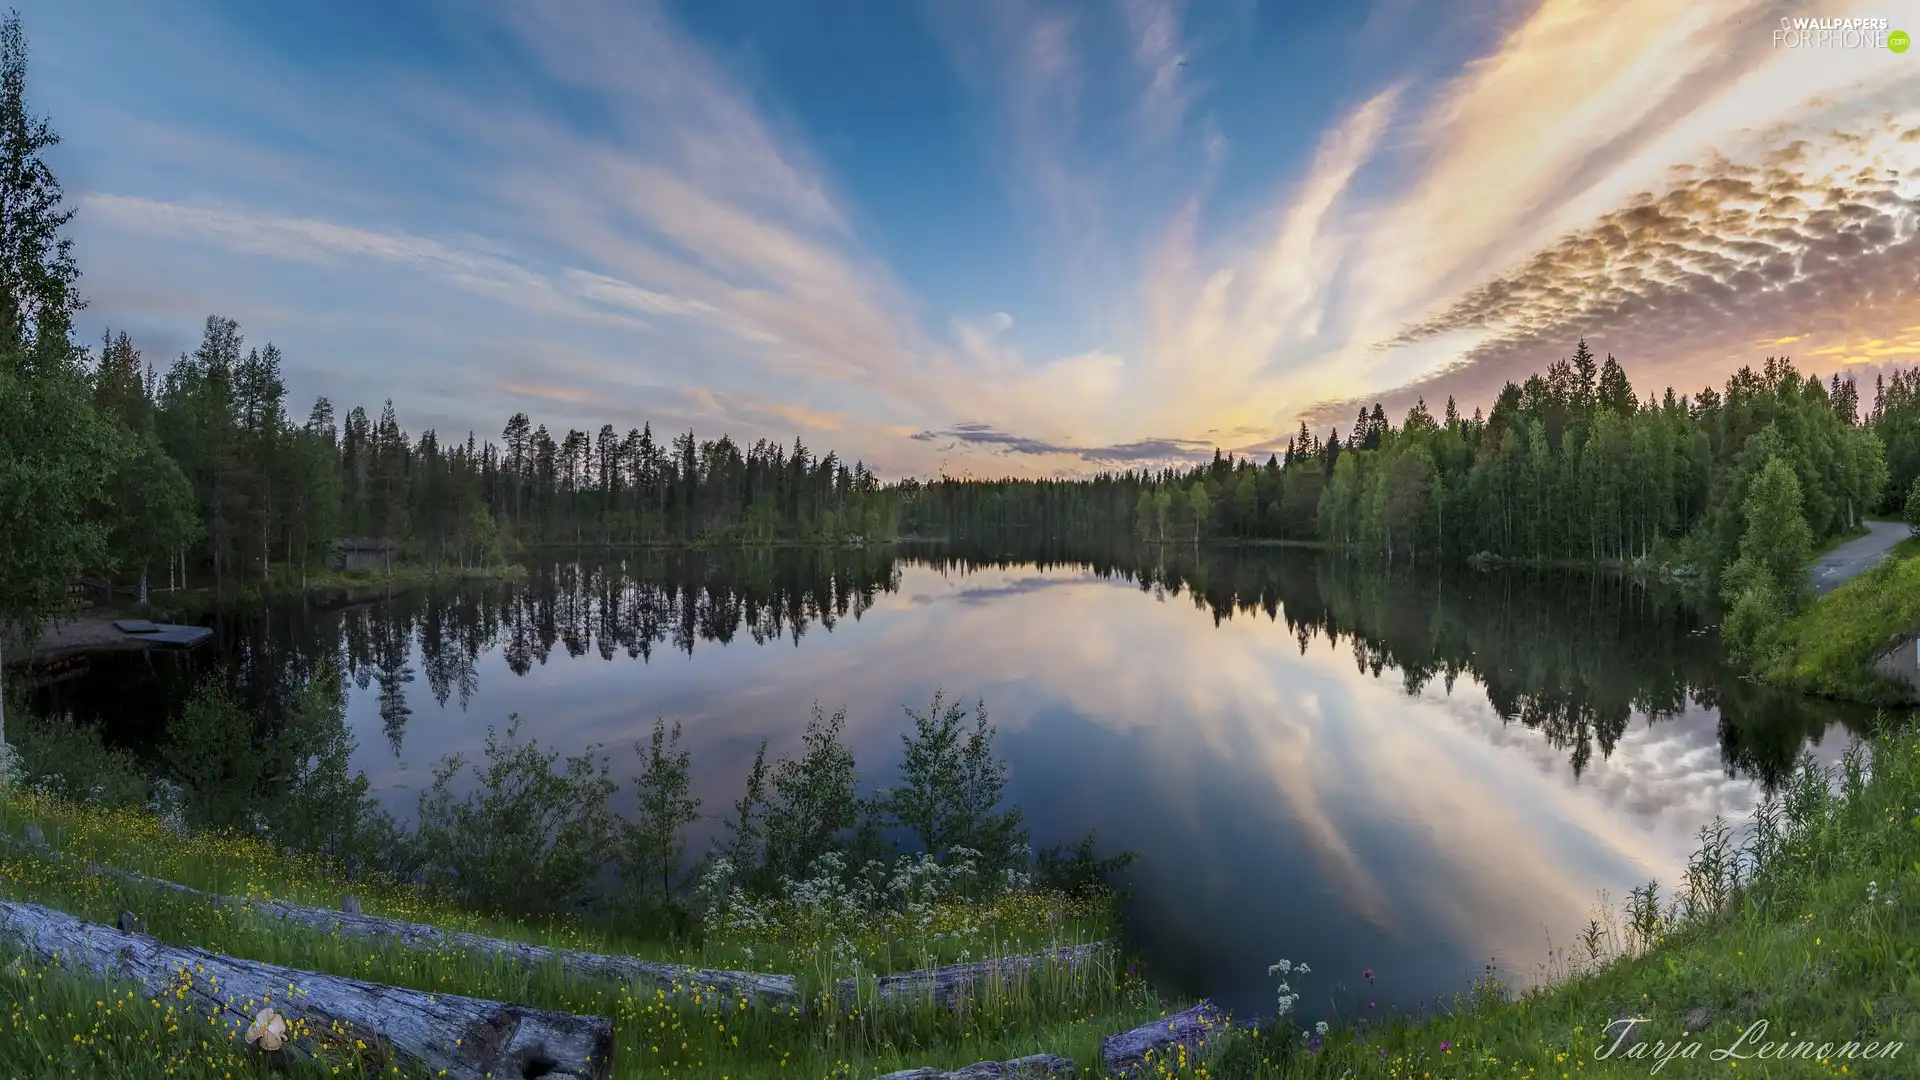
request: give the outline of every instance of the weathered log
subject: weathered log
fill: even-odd
[[[31,956],[77,973],[137,983],[146,997],[178,997],[237,1037],[249,1027],[261,1007],[271,1007],[290,1022],[289,1048],[309,1058],[333,1058],[358,1042],[389,1045],[402,1063],[457,1080],[542,1077],[560,1073],[596,1080],[610,1076],[613,1034],[610,1020],[472,998],[430,993],[223,956],[199,948],[171,946],[144,935],[128,934],[35,904],[0,900],[0,931]]]
[[[942,1070],[931,1067],[893,1072],[885,1075],[879,1080],[1044,1080],[1048,1078],[1073,1076],[1076,1066],[1072,1059],[1056,1054],[1048,1053],[1004,1061],[985,1061],[954,1070]]]
[[[324,933],[361,938],[394,941],[406,947],[444,947],[535,966],[551,963],[570,976],[634,983],[683,995],[710,992],[770,1005],[800,1005],[799,983],[794,975],[711,969],[529,944],[361,913],[357,897],[343,897],[342,910],[314,907],[281,900],[244,898],[208,892],[135,872],[79,860],[30,841],[43,855],[84,866],[87,870],[138,885],[287,921]],[[972,989],[995,979],[1010,980],[1053,964],[1076,968],[1112,946],[1111,942],[1101,941],[1040,952],[882,976],[874,981],[875,997],[882,1004],[909,1004],[928,999],[951,1007]],[[860,981],[843,978],[835,988],[842,1002],[859,1000]]]
[[[907,1004],[927,1000],[952,1006],[976,987],[997,979],[1009,981],[1054,965],[1070,968],[1081,966],[1112,946],[1110,942],[1099,942],[1051,949],[1040,953],[998,958],[882,976],[874,980],[875,997],[881,1004]],[[836,986],[841,1000],[851,1002],[858,999],[860,991],[858,979],[842,979]]]
[[[1104,1037],[1101,1046],[1102,1061],[1109,1076],[1132,1076],[1139,1072],[1151,1053],[1155,1061],[1166,1062],[1172,1060],[1183,1046],[1189,1056],[1196,1056],[1209,1038],[1228,1030],[1230,1023],[1228,1015],[1208,1000],[1193,1007],[1124,1032]]]
[[[60,860],[82,864],[91,872],[205,902],[241,908],[252,913],[301,925],[320,932],[358,938],[395,941],[407,947],[443,947],[534,966],[553,963],[569,976],[632,983],[686,995],[710,992],[773,1004],[797,1004],[800,994],[795,976],[710,969],[524,943],[352,911],[313,907],[280,900],[242,898],[209,892],[131,871],[77,860],[58,852],[45,852]]]

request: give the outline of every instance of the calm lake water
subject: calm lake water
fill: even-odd
[[[1296,986],[1306,1015],[1413,1006],[1463,989],[1488,966],[1523,980],[1585,924],[1602,889],[1618,899],[1645,880],[1676,881],[1698,828],[1718,815],[1739,819],[1804,750],[1836,761],[1865,719],[1802,698],[1768,693],[1724,675],[1708,619],[1673,600],[1606,577],[1401,572],[1390,578],[1302,551],[968,555],[945,547],[833,554],[653,555],[540,565],[526,584],[415,593],[335,612],[280,608],[231,617],[195,666],[224,663],[257,692],[321,650],[344,650],[356,675],[348,709],[362,767],[386,807],[406,817],[442,754],[481,755],[487,728],[518,712],[527,732],[569,753],[602,743],[624,776],[655,717],[682,722],[706,812],[697,851],[738,795],[758,743],[793,754],[812,705],[848,709],[848,737],[868,783],[891,779],[909,706],[924,707],[937,689],[987,704],[1038,846],[1097,831],[1103,849],[1137,851],[1124,910],[1131,937],[1174,990],[1208,994],[1237,1010],[1271,1010],[1267,965],[1282,957],[1314,967]],[[186,685],[180,663],[144,658],[101,665],[56,693],[132,746],[150,745]]]

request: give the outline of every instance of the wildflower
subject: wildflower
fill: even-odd
[[[1315,1027],[1315,1031],[1318,1036],[1324,1036],[1328,1033],[1329,1027],[1328,1023],[1324,1020],[1316,1023]]]
[[[252,1024],[245,1033],[244,1041],[249,1044],[256,1044],[268,1051],[278,1050],[284,1043],[287,1032],[287,1021],[270,1007],[263,1007],[256,1015]]]
[[[1362,971],[1362,977],[1366,979],[1371,985],[1375,980],[1375,973],[1373,969],[1369,968]]]

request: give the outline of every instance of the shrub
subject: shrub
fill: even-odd
[[[520,718],[515,713],[502,734],[489,726],[486,744],[486,767],[471,770],[480,788],[457,800],[451,787],[465,765],[462,755],[449,755],[436,767],[431,788],[420,796],[418,834],[425,875],[474,906],[510,914],[575,912],[591,903],[600,871],[614,860],[615,819],[609,804],[617,788],[596,745],[568,759],[558,771],[559,754],[519,738]]]

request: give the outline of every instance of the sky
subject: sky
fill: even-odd
[[[1774,354],[1819,373],[1920,361],[1920,50],[1893,53],[1881,31],[1798,43],[1777,33],[1801,19],[1864,18],[1920,34],[1920,0],[1335,0],[808,0],[805,4],[738,0],[333,0],[265,5],[207,0],[25,0],[30,102],[65,138],[50,156],[73,204],[88,338],[121,328],[159,366],[196,344],[209,314],[237,319],[249,343],[281,347],[297,420],[316,394],[373,411],[388,397],[408,430],[495,438],[516,410],[555,430],[639,427],[829,448],[883,475],[1048,476],[1274,450],[1303,422],[1344,428],[1357,402],[1488,404],[1499,387],[1570,353],[1579,336],[1623,362],[1639,391],[1691,391]]]

